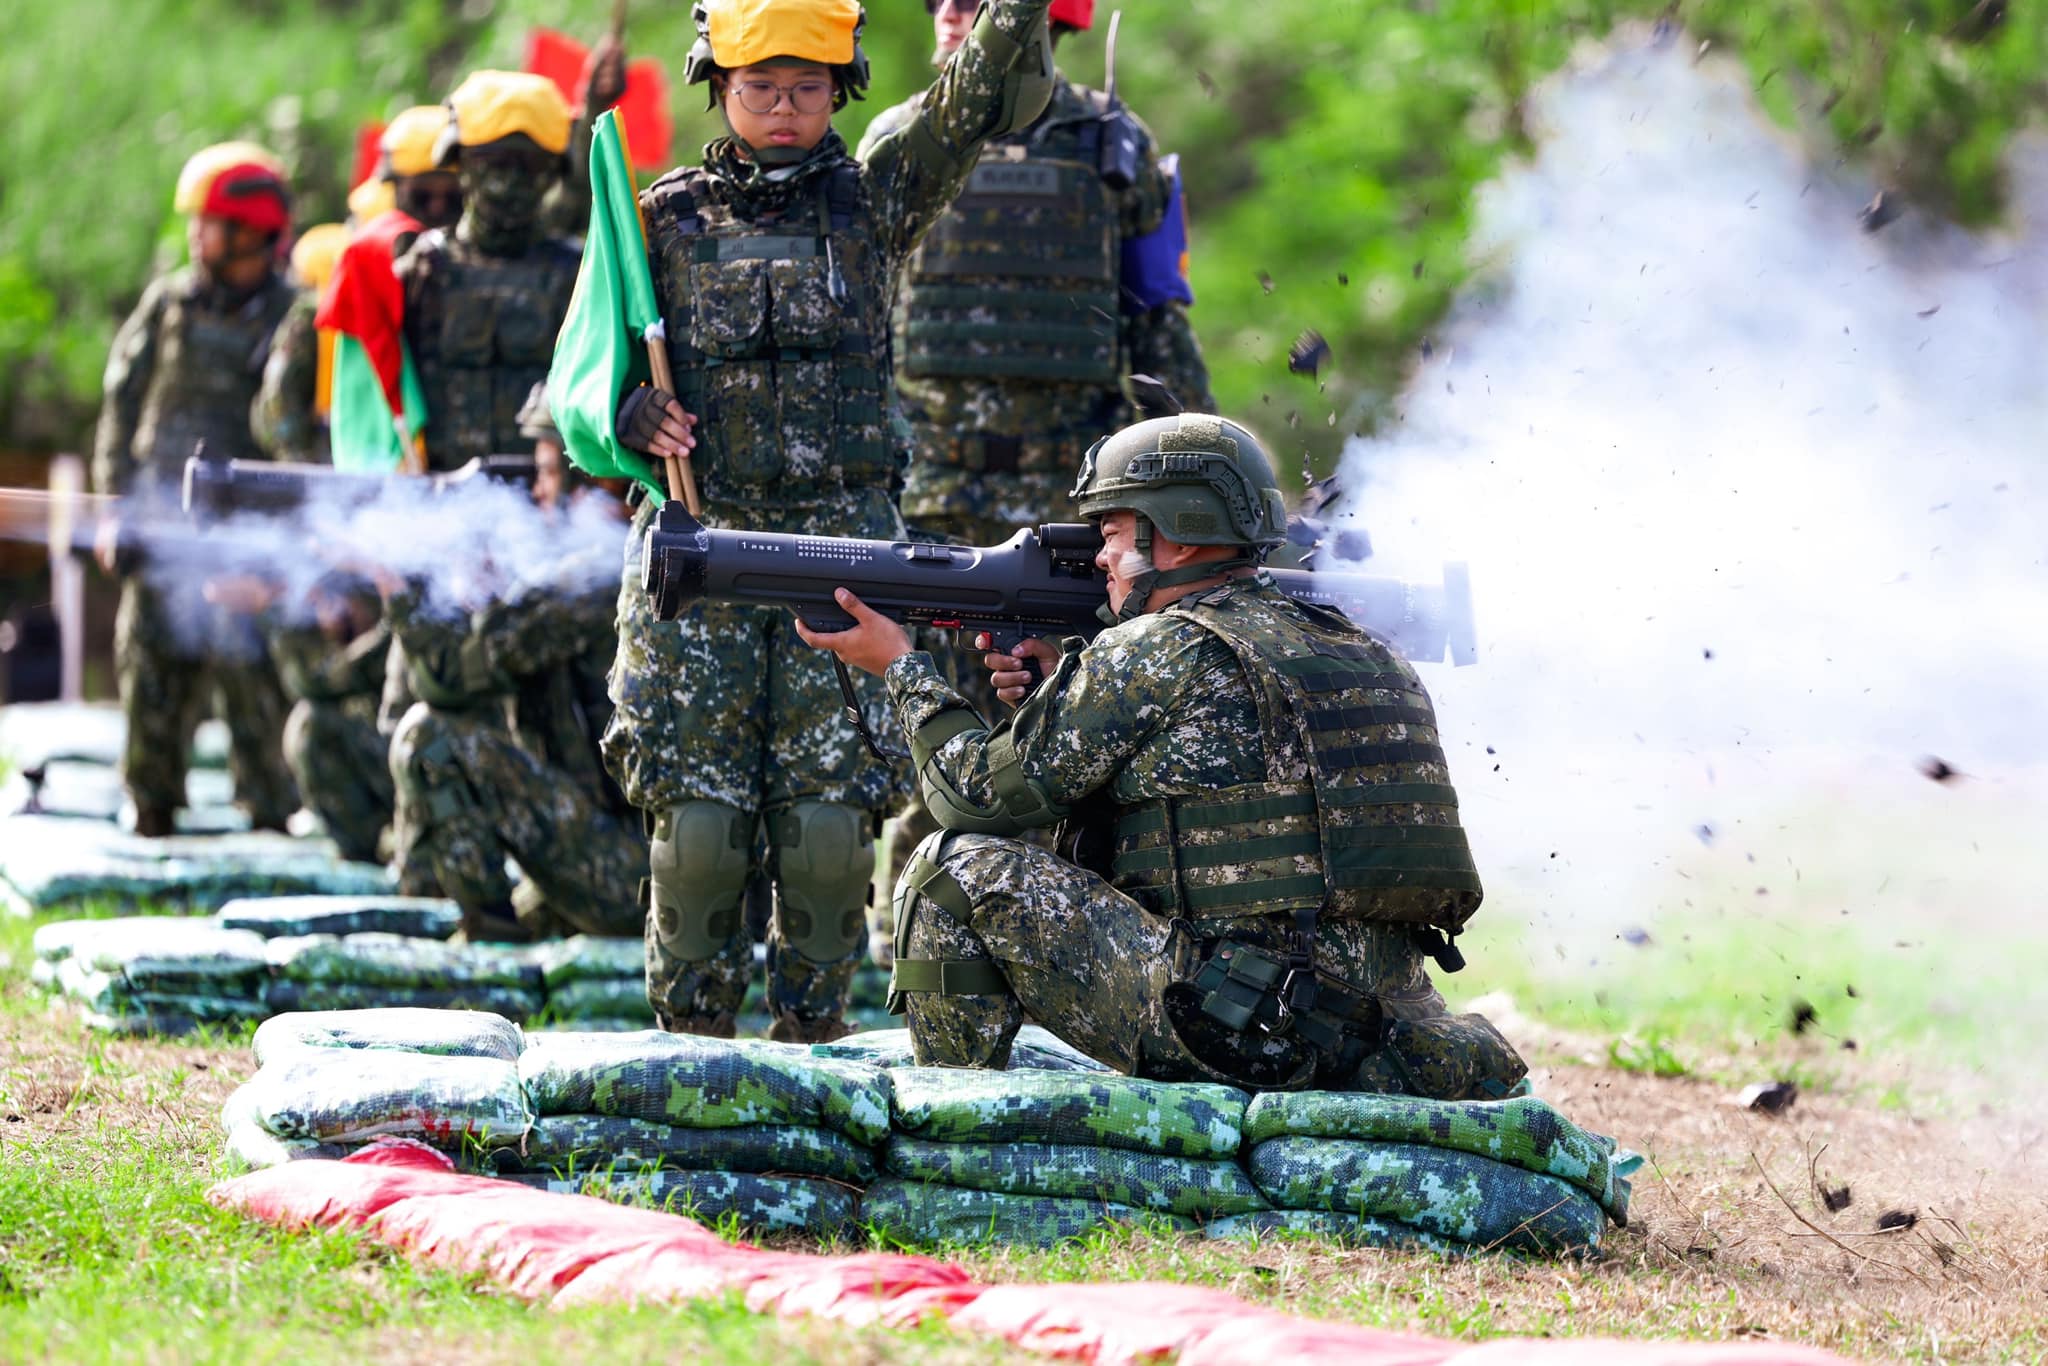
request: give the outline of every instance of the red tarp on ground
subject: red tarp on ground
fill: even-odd
[[[1108,1366],[1177,1356],[1183,1366],[1585,1366],[1841,1366],[1842,1358],[1815,1349],[1773,1344],[1716,1344],[1506,1338],[1474,1346],[1357,1326],[1305,1320],[1247,1303],[1217,1289],[1166,1283],[983,1286],[961,1268],[925,1257],[891,1254],[832,1256],[770,1251],[727,1242],[688,1218],[458,1174],[447,1157],[421,1144],[387,1139],[341,1161],[298,1161],[219,1183],[208,1193],[212,1202],[288,1228],[352,1227],[431,1264],[483,1272],[523,1297],[558,1306],[675,1301],[743,1291],[752,1311],[901,1327],[942,1315],[960,1332],[996,1336],[1049,1355]]]

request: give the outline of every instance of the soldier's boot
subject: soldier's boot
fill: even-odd
[[[153,805],[146,807],[137,807],[134,833],[145,838],[164,838],[175,834],[175,812],[173,808]]]
[[[460,941],[468,943],[528,943],[534,937],[518,915],[513,900],[485,905],[462,905],[458,934]]]
[[[874,815],[860,807],[802,800],[770,815],[768,823],[778,895],[775,921],[769,937],[767,1000],[774,1019],[769,1038],[793,1042],[829,1042],[851,1031],[844,1019],[851,983],[866,942],[866,907],[871,893],[875,862]]]
[[[751,940],[744,931],[742,904],[753,862],[754,817],[722,803],[694,800],[658,814],[649,847],[649,913],[646,920],[647,994],[660,1027],[669,1032],[734,1037],[736,1016],[753,968]]]

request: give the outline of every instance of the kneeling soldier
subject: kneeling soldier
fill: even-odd
[[[1287,599],[1257,566],[1284,539],[1285,513],[1269,459],[1251,433],[1217,417],[1183,415],[1134,425],[1091,449],[1073,494],[1081,513],[1101,525],[1114,626],[1089,644],[1028,642],[1018,656],[987,656],[1000,696],[1019,710],[990,729],[895,624],[841,594],[860,624],[847,632],[804,637],[885,678],[931,809],[944,828],[922,844],[898,885],[894,1006],[907,1010],[918,1063],[1000,1068],[1026,1015],[1120,1072],[1170,1080],[1218,1080],[1266,1089],[1312,1086],[1461,1098],[1505,1095],[1526,1070],[1512,1048],[1481,1016],[1449,1016],[1423,964],[1462,965],[1452,942],[1482,899],[1427,695],[1411,666],[1340,614]],[[1063,822],[1058,855],[1015,838],[1021,830]],[[1050,675],[1033,689],[1025,653]]]

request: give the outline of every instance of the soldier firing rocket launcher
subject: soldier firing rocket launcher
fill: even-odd
[[[814,630],[837,631],[855,623],[832,599],[835,588],[849,587],[872,609],[906,624],[988,634],[998,653],[1029,637],[1093,636],[1105,628],[1096,611],[1107,603],[1106,581],[1093,562],[1102,540],[1093,524],[1050,524],[1019,532],[1001,546],[973,547],[708,529],[673,499],[663,506],[647,539],[642,579],[659,619],[674,620],[693,600],[791,608]],[[1383,577],[1270,569],[1277,586],[1297,600],[1340,608],[1357,624],[1382,637],[1410,661],[1473,664],[1477,655],[1468,573],[1462,564],[1445,564],[1441,584],[1414,583]]]

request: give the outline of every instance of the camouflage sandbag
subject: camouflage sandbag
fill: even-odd
[[[587,1176],[563,1178],[528,1173],[510,1174],[502,1179],[558,1193],[589,1194],[616,1201],[670,1210],[712,1225],[730,1219],[750,1230],[803,1233],[825,1237],[853,1226],[861,1209],[858,1190],[823,1179],[716,1171],[664,1170],[633,1174],[594,1172]]]
[[[126,1033],[141,1032],[143,1020],[162,1016],[195,1024],[262,1019],[268,1014],[259,984],[224,978],[202,978],[138,987],[121,974],[96,971],[76,956],[56,965],[56,986],[61,994],[93,1016],[106,1018],[100,1027]],[[116,1025],[114,1021],[125,1021],[134,1026]],[[171,1032],[188,1032],[181,1027]]]
[[[1240,1145],[1247,1095],[1233,1088],[1214,1084],[1153,1082],[1110,1074],[974,1071],[939,1068],[896,1068],[889,1071],[896,1128],[906,1135],[935,1142],[968,1143],[1024,1142],[1103,1146],[1193,1158],[1236,1158]]]
[[[256,1029],[252,1043],[259,1066],[307,1049],[375,1049],[451,1056],[484,1057],[515,1064],[524,1044],[520,1028],[498,1014],[468,1010],[408,1008],[292,1012],[274,1015]]]
[[[596,979],[645,981],[645,941],[640,938],[612,938],[578,935],[569,938],[535,945],[530,952],[551,992],[570,983]]]
[[[231,1098],[225,1115],[250,1117],[266,1132],[278,1138],[342,1142],[395,1133],[433,1141],[440,1146],[517,1144],[532,1121],[515,1065],[494,1058],[451,1057],[376,1049],[308,1050],[269,1062]]]
[[[1420,1145],[1288,1137],[1268,1140],[1252,1149],[1246,1165],[1257,1186],[1277,1207],[1347,1213],[1393,1221],[1485,1249],[1500,1247],[1545,1254],[1597,1251],[1606,1216],[1592,1197],[1565,1181],[1475,1155]]]
[[[388,868],[342,861],[328,840],[300,840],[272,831],[145,840],[99,822],[31,815],[0,818],[0,899],[20,913],[44,912],[89,901],[154,902],[209,911],[236,897],[316,893],[354,895],[390,892],[394,881]]]
[[[539,1115],[604,1115],[698,1128],[726,1128],[755,1124],[826,1127],[872,1147],[889,1134],[888,1082],[881,1070],[850,1061],[815,1057],[801,1047],[752,1041],[732,1041],[648,1031],[634,1034],[556,1033],[533,1037],[518,1066]]]
[[[636,1028],[646,1029],[654,1027],[654,1016],[644,977],[628,978],[583,978],[548,987],[545,1002],[548,1012],[558,1020],[576,1020],[586,1018],[619,1019],[637,1019]]]
[[[891,1175],[932,1183],[1024,1196],[1072,1198],[1195,1217],[1236,1214],[1267,1208],[1267,1202],[1235,1160],[1201,1160],[1099,1146],[1017,1143],[937,1143],[897,1136],[884,1149],[884,1166]]]
[[[884,1177],[868,1187],[860,1207],[864,1221],[889,1236],[916,1245],[992,1243],[1027,1248],[1047,1248],[1112,1223],[1137,1223],[1192,1231],[1194,1221],[1125,1206],[1080,1199],[1021,1196]]]
[[[484,986],[504,987],[542,995],[542,972],[527,949],[512,946],[452,943],[370,932],[342,937],[322,935],[282,938],[268,941],[269,958],[279,979],[300,984],[437,988]]]
[[[407,1008],[482,1012],[517,1020],[527,1019],[540,1012],[543,998],[537,990],[491,985],[439,987],[336,983],[307,984],[287,981],[271,981],[265,998],[272,1013],[299,1012],[348,1012]]]
[[[518,1148],[500,1151],[493,1156],[498,1169],[569,1176],[596,1171],[631,1172],[655,1168],[817,1176],[863,1186],[875,1177],[877,1169],[873,1151],[830,1129],[798,1126],[750,1125],[718,1129],[689,1128],[600,1115],[539,1117]]]
[[[1204,1237],[1214,1240],[1262,1241],[1277,1237],[1301,1237],[1322,1239],[1347,1246],[1426,1251],[1445,1257],[1464,1257],[1474,1252],[1473,1246],[1434,1236],[1412,1226],[1381,1219],[1325,1211],[1268,1209],[1216,1219],[1203,1225]]]
[[[1007,1070],[1040,1070],[1109,1073],[1111,1069],[1079,1052],[1040,1026],[1026,1025],[1019,1031],[1012,1048]],[[835,1042],[812,1045],[813,1054],[854,1059],[887,1068],[915,1066],[910,1030],[899,1028],[860,1031]]]
[[[270,939],[324,935],[385,934],[417,939],[446,940],[460,927],[460,909],[454,901],[442,898],[372,895],[364,896],[287,896],[235,899],[222,906],[218,918],[222,926],[248,930]]]
[[[71,937],[67,961],[101,972],[117,973],[138,988],[164,984],[227,983],[252,981],[264,977],[268,969],[263,938],[246,931],[223,929],[210,920],[163,916],[143,916],[72,923],[85,926]]]
[[[1251,1146],[1281,1135],[1416,1144],[1474,1154],[1567,1181],[1590,1195],[1617,1225],[1626,1225],[1631,1175],[1642,1159],[1617,1152],[1614,1139],[1582,1130],[1544,1101],[1529,1097],[1493,1102],[1446,1102],[1382,1094],[1297,1092],[1260,1094],[1253,1099],[1246,1112],[1245,1139]]]

